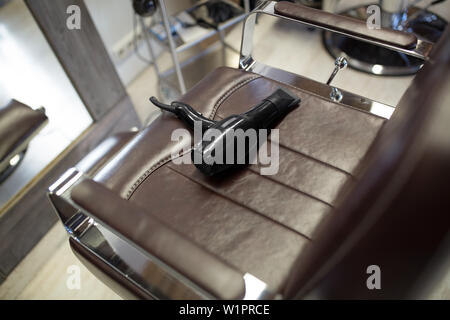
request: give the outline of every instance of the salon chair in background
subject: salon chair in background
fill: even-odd
[[[28,106],[16,100],[12,99],[8,104],[0,109],[0,183],[6,179],[18,166],[25,154],[29,143],[39,132],[47,124],[48,120],[44,108],[34,110]]]
[[[195,86],[181,99],[211,119],[219,119],[245,111],[281,85],[301,98],[301,105],[290,113],[279,125],[279,172],[271,176],[260,176],[258,164],[217,177],[206,178],[191,164],[175,164],[170,155],[186,146],[188,140],[171,141],[171,133],[184,125],[171,114],[164,113],[140,132],[119,134],[103,142],[75,168],[69,170],[51,186],[49,196],[70,237],[70,244],[77,257],[95,274],[123,297],[168,299],[207,298],[225,299],[306,298],[358,298],[379,299],[429,297],[434,281],[442,279],[442,266],[448,263],[448,238],[450,201],[446,186],[450,177],[450,136],[447,131],[450,120],[450,41],[448,31],[437,45],[419,40],[413,35],[386,29],[368,32],[363,24],[335,15],[285,2],[266,2],[257,12],[337,32],[420,58],[426,62],[395,109],[378,102],[341,90],[341,100],[334,99],[332,86],[264,65],[252,57],[252,37],[256,12],[251,13],[245,23],[239,68],[219,68]],[[382,291],[367,286],[368,272],[375,265],[381,270]]]

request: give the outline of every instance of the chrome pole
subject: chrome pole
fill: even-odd
[[[166,7],[165,0],[159,0],[159,4],[161,9],[161,14],[167,36],[168,41],[170,50],[176,73],[178,79],[178,83],[180,88],[181,94],[186,94],[186,89],[184,79],[181,70],[180,64],[178,58],[174,41],[172,35]]]

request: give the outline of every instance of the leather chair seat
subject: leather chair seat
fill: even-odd
[[[222,67],[206,77],[181,99],[212,119],[219,119],[232,114],[244,112],[264,98],[279,86],[284,86],[301,98],[300,106],[287,115],[279,125],[279,172],[274,175],[259,175],[260,164],[252,165],[244,169],[226,173],[218,177],[205,178],[192,164],[175,164],[171,158],[172,150],[181,150],[187,141],[177,142],[170,139],[173,129],[183,128],[183,124],[171,114],[164,113],[146,128],[132,137],[128,137],[126,142],[110,161],[96,172],[94,179],[105,184],[126,199],[144,208],[202,247],[233,265],[243,272],[249,272],[264,281],[275,291],[282,290],[291,269],[300,253],[311,238],[316,227],[325,216],[332,214],[339,199],[338,195],[344,184],[354,180],[354,173],[386,119],[341,104],[337,104],[292,86],[245,71]],[[123,212],[123,223],[127,223],[126,212]]]

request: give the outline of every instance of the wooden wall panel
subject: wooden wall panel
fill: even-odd
[[[125,89],[106,50],[98,32],[91,18],[83,0],[25,0],[27,5],[32,14],[79,95],[94,120],[98,120],[119,101],[126,95]],[[66,9],[71,5],[76,5],[81,9],[80,29],[69,30],[66,23],[70,16]]]

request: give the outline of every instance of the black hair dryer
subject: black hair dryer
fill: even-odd
[[[173,102],[169,105],[159,102],[154,96],[149,99],[154,105],[162,109],[173,113],[189,127],[193,129],[197,126],[202,128],[202,140],[195,143],[191,155],[193,161],[196,167],[203,173],[210,176],[223,171],[231,167],[244,164],[248,164],[250,160],[249,155],[258,148],[260,141],[253,139],[246,139],[248,130],[256,132],[261,129],[266,129],[270,130],[272,125],[279,121],[289,112],[294,108],[299,105],[300,99],[287,90],[282,88],[278,88],[269,96],[264,99],[245,113],[229,116],[219,121],[214,121],[205,117],[190,106],[181,102]],[[237,149],[240,145],[237,140],[239,139],[239,134],[244,134],[244,149]]]

